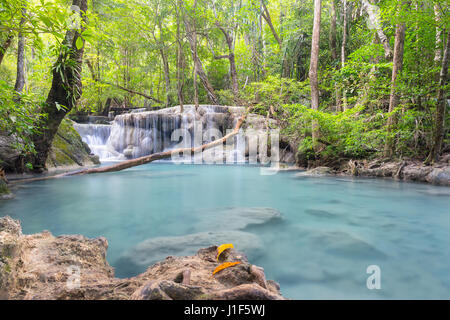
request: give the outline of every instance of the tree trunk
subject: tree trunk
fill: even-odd
[[[163,64],[164,79],[165,83],[166,99],[166,106],[168,107],[172,105],[173,104],[171,94],[171,87],[170,72],[169,63],[167,55],[167,52],[164,41],[163,36],[164,29],[163,29],[160,16],[159,18],[158,16],[158,25],[160,33],[159,38],[160,39],[156,39],[156,37],[154,34],[155,41],[158,43],[161,56]]]
[[[336,15],[336,11],[335,0],[331,0],[331,21],[329,37],[330,48],[332,61],[334,62],[336,61],[338,57],[337,52],[336,29],[336,22],[337,20]]]
[[[439,155],[441,151],[443,141],[446,127],[445,125],[446,119],[445,115],[447,102],[446,97],[445,85],[446,85],[448,75],[450,43],[450,28],[447,32],[447,41],[443,56],[441,69],[440,74],[439,86],[436,109],[435,122],[435,126],[433,134],[433,143],[428,157],[425,163],[432,163],[438,160]]]
[[[215,25],[220,29],[224,36],[228,47],[229,54],[224,56],[215,57],[216,59],[220,59],[225,58],[229,60],[229,65],[231,81],[231,88],[236,102],[239,96],[239,91],[238,78],[235,59],[234,50],[234,40],[233,35],[228,32],[223,28],[217,20]]]
[[[264,0],[261,1],[263,8],[263,10],[261,14],[262,16],[269,26],[274,37],[280,48],[281,48],[282,44],[282,42],[280,38],[273,25],[270,14]]]
[[[184,88],[184,68],[185,64],[184,61],[184,57],[181,39],[180,32],[180,25],[183,18],[180,18],[181,6],[181,1],[177,0],[176,14],[177,24],[176,34],[177,48],[177,56],[176,54],[177,62],[177,90],[178,102],[180,106],[180,113],[183,113],[184,106],[183,86]]]
[[[434,61],[436,66],[440,65],[441,64],[442,56],[442,39],[441,41],[442,35],[442,30],[439,25],[441,22],[441,14],[439,5],[436,3],[434,6],[435,20],[437,25],[435,29],[436,30],[435,43],[435,54]]]
[[[389,106],[389,113],[393,112],[397,106],[399,102],[399,96],[397,90],[397,78],[402,69],[403,65],[404,42],[405,38],[405,24],[401,23],[396,26],[394,49],[393,66],[391,84],[391,90]],[[386,140],[385,149],[385,156],[389,157],[392,156],[393,149],[391,136],[389,137],[392,127],[394,123],[394,116],[391,114],[388,119],[387,125],[387,129],[388,135]]]
[[[119,89],[125,91],[130,94],[134,94],[139,95],[149,100],[151,100],[158,103],[163,104],[163,102],[153,97],[143,93],[130,89],[126,88],[122,86],[113,84],[108,82],[102,81],[99,82],[101,83],[109,85],[110,85]]]
[[[346,56],[346,51],[345,51],[347,43],[347,31],[348,17],[348,13],[347,11],[348,7],[347,0],[343,0],[343,36],[341,48],[341,68],[345,68]],[[344,87],[343,94],[343,110],[344,112],[347,108],[347,96],[346,98],[347,92],[345,88]]]
[[[67,114],[75,106],[76,102],[81,95],[81,77],[82,61],[84,50],[84,40],[80,37],[80,33],[84,31],[83,22],[78,30],[68,30],[64,40],[64,44],[72,49],[68,51],[66,49],[61,53],[53,69],[53,76],[51,88],[47,98],[46,102],[42,108],[41,113],[48,115],[40,125],[41,133],[33,135],[32,140],[34,144],[36,152],[31,161],[35,171],[41,172],[45,169],[45,165],[52,142],[61,122]],[[86,21],[87,0],[73,0],[73,5],[79,7],[82,21]],[[81,39],[82,47],[78,48],[80,46],[79,38]],[[66,61],[71,61],[70,65],[65,64]],[[79,43],[77,47],[77,39]]]
[[[380,21],[379,10],[377,6],[373,5],[367,0],[362,0],[362,4],[363,8],[368,14],[369,20],[371,27],[375,29],[380,40],[383,46],[385,53],[385,58],[389,61],[392,57],[392,51],[389,44],[389,41],[384,32]]]
[[[14,35],[11,33],[7,35],[6,39],[0,47],[0,66],[5,55],[7,50],[10,46],[12,42],[13,38],[14,40]]]
[[[314,19],[312,39],[310,65],[309,74],[311,90],[311,107],[314,111],[319,109],[319,100],[318,77],[318,70],[319,48],[320,34],[321,12],[321,0],[314,0]],[[313,121],[312,127],[312,131],[313,145],[316,145],[318,138],[318,125],[316,121]]]
[[[20,30],[18,34],[17,60],[17,69],[15,86],[14,88],[16,96],[15,99],[16,101],[20,101],[20,96],[25,86],[25,38],[22,31]],[[18,28],[22,29],[24,25],[25,21],[24,17],[26,13],[26,9],[24,7],[22,10],[22,17],[20,23],[20,27]]]
[[[185,15],[184,24],[185,22],[186,34],[187,38],[190,44],[194,65],[194,78],[199,77],[201,82],[207,93],[208,97],[213,104],[219,104],[218,99],[212,86],[205,72],[201,61],[198,56],[197,43],[197,32],[196,28],[195,17],[193,19],[192,25],[190,20]],[[194,7],[196,7],[196,0],[194,3]],[[194,86],[196,86],[196,78],[195,82]],[[198,104],[196,102],[196,107]]]
[[[166,106],[171,106],[172,104],[171,93],[171,89],[170,72],[168,59],[164,48],[163,47],[160,51],[163,63],[164,77],[165,81],[166,97]]]

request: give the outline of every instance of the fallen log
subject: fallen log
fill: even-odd
[[[186,153],[195,154],[214,147],[225,144],[224,143],[229,139],[238,134],[249,112],[251,111],[252,107],[248,107],[238,121],[233,131],[229,133],[221,138],[197,147],[185,148],[180,148],[153,154],[134,159],[122,161],[122,162],[108,166],[102,167],[90,168],[73,171],[51,176],[39,177],[12,181],[9,183],[20,183],[38,181],[46,180],[64,177],[91,174],[122,171],[129,168],[146,164],[158,160],[170,158],[174,154]]]

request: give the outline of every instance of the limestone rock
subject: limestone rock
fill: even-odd
[[[89,166],[99,164],[98,157],[92,156],[90,154],[91,152],[87,144],[83,142],[80,136],[73,126],[73,122],[69,120],[64,120],[61,124],[53,141],[46,165],[50,169],[65,167],[72,167]]]
[[[420,162],[416,161],[407,161],[385,162],[376,160],[368,163],[364,161],[350,161],[347,167],[342,170],[343,172],[347,172],[354,175],[370,177],[391,177],[399,180],[408,181],[425,182],[437,185],[450,186],[450,166],[445,162],[439,162],[431,166],[427,166]],[[443,157],[444,161],[447,158]]]
[[[327,167],[318,167],[311,169],[304,172],[301,172],[295,175],[298,177],[307,176],[322,176],[329,175],[333,174],[333,170],[331,168]]]

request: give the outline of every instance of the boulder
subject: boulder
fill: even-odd
[[[46,164],[48,169],[54,169],[64,167],[70,168],[74,167],[89,166],[95,165],[100,163],[97,156],[92,156],[88,145],[82,141],[80,136],[73,126],[73,122],[70,120],[63,120],[53,141]]]
[[[5,133],[0,131],[0,167],[8,171],[14,170],[16,160],[20,157],[20,153],[14,146],[16,140],[14,136],[10,136]]]
[[[308,170],[304,172],[297,173],[295,176],[299,177],[310,176],[322,176],[335,174],[331,168],[321,166],[323,167],[318,167]]]

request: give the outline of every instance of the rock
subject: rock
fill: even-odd
[[[95,165],[100,163],[98,157],[92,156],[88,145],[83,142],[80,136],[73,126],[73,122],[69,120],[63,120],[53,141],[46,164],[48,169],[54,169],[64,167],[69,168]]]
[[[124,149],[123,153],[126,158],[129,159],[133,157],[133,148],[135,148],[131,145],[129,146],[125,149]]]
[[[437,185],[450,186],[450,167],[446,167],[444,168],[436,168],[431,171],[426,177],[426,181],[433,184]]]
[[[417,161],[387,162],[383,162],[376,160],[369,163],[362,161],[350,161],[348,165],[342,170],[342,172],[360,176],[373,177],[391,177],[399,180],[408,181],[425,182],[437,185],[450,186],[450,166],[445,162],[440,162],[436,163],[432,166],[427,166],[422,163]]]
[[[0,166],[7,171],[11,171],[15,169],[15,162],[20,157],[20,153],[14,146],[16,140],[14,136],[10,136],[5,133],[0,131]]]
[[[330,175],[334,173],[332,169],[328,167],[318,167],[311,169],[304,172],[297,173],[295,176],[299,177],[306,176],[321,176]]]
[[[256,235],[245,232],[233,230],[225,231],[203,232],[185,235],[186,236],[163,237],[151,238],[140,243],[133,248],[127,251],[114,263],[121,273],[128,274],[135,274],[150,265],[170,255],[177,256],[185,256],[190,255],[196,252],[197,248],[226,243],[232,243],[241,250],[253,258],[257,257],[262,253],[263,247],[261,240]]]
[[[238,261],[242,263],[212,275],[213,270],[221,263],[216,260],[217,246],[198,250],[195,255],[183,257],[169,257],[153,265],[145,272],[135,277],[127,279],[115,278],[113,270],[106,261],[107,240],[103,238],[89,239],[82,236],[65,236],[55,237],[48,232],[23,236],[19,222],[8,217],[0,218],[0,299],[32,299],[36,300],[69,299],[135,299],[139,300],[212,299],[283,299],[275,282],[268,280],[264,283],[265,276],[262,268],[251,265],[243,254],[231,249],[226,252],[227,261]],[[189,273],[190,283],[185,283],[183,277]]]
[[[91,152],[88,146],[82,140],[80,136],[73,127],[73,122],[67,119],[62,121],[52,144],[46,164],[49,169],[70,168],[77,168],[81,166],[92,166],[100,163],[97,157],[89,155]],[[2,167],[8,172],[13,172],[17,170],[16,165],[21,153],[14,147],[15,140],[14,137],[0,133],[0,167]]]

